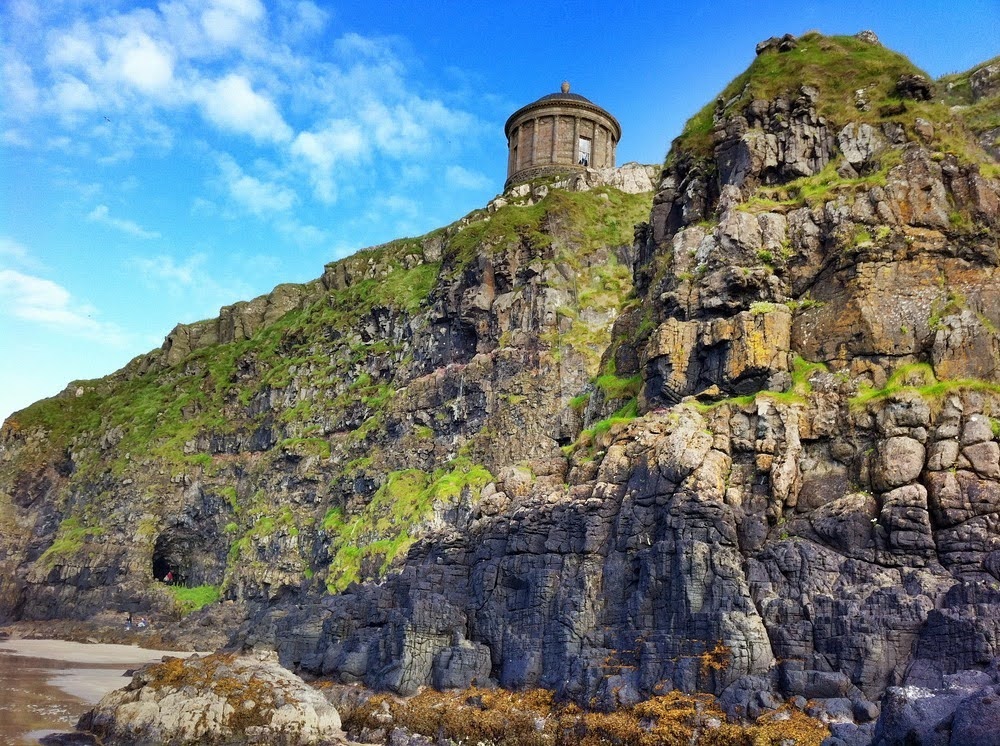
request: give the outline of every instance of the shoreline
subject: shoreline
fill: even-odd
[[[45,670],[48,684],[90,705],[95,704],[108,692],[126,685],[130,679],[123,674],[128,670],[153,662],[159,662],[165,656],[186,658],[193,654],[208,655],[202,651],[171,651],[108,643],[86,643],[56,639],[0,639],[0,653],[25,660],[25,664]],[[61,663],[67,665],[56,667],[45,663]]]

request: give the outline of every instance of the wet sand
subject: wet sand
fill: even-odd
[[[106,644],[88,644],[55,640],[0,640],[0,744],[38,744],[38,739],[49,733],[72,731],[78,718],[106,693],[127,684],[130,679],[123,675],[126,670],[153,661],[158,661],[165,655],[187,657],[191,652],[149,650],[133,646]]]

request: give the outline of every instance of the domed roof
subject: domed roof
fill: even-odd
[[[561,100],[581,101],[586,103],[593,104],[590,100],[581,95],[570,92],[570,85],[568,81],[563,81],[560,92],[544,95],[532,103],[538,103],[546,101]]]
[[[537,99],[535,103],[554,100],[572,100],[590,103],[594,103],[585,97],[576,93],[568,93],[558,92],[556,93],[548,94]]]

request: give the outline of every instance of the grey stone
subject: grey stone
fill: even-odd
[[[993,433],[992,424],[989,418],[981,414],[973,414],[966,421],[963,427],[960,442],[963,447],[993,440]]]
[[[988,686],[963,700],[956,708],[951,731],[951,743],[966,746],[997,746],[1000,742],[1000,687]]]
[[[879,445],[873,480],[875,488],[881,490],[891,489],[915,481],[919,476],[924,466],[925,448],[918,440],[904,436],[895,436],[888,439]]]

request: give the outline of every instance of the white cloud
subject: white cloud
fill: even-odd
[[[398,195],[390,195],[377,200],[376,205],[389,212],[409,217],[414,217],[420,213],[417,205],[412,199]]]
[[[2,83],[7,106],[9,111],[25,114],[31,113],[37,106],[39,96],[31,67],[15,53],[10,52],[2,67]]]
[[[291,145],[291,152],[305,163],[309,168],[309,175],[317,198],[326,203],[333,203],[338,195],[332,172],[336,166],[343,163],[351,164],[356,162],[368,154],[369,146],[360,125],[345,119],[330,121],[324,128],[316,132],[301,132]]]
[[[7,236],[0,236],[0,268],[9,268],[2,265],[13,265],[28,269],[32,271],[41,271],[45,266],[33,256],[23,244]]]
[[[50,280],[26,274],[10,269],[0,269],[0,306],[8,316],[43,325],[73,336],[79,336],[117,346],[125,345],[125,336],[116,325],[99,321],[95,317],[97,313],[93,307],[74,303],[71,293],[60,285]]]
[[[190,210],[192,215],[197,216],[215,216],[218,212],[218,206],[213,202],[202,197],[198,196],[193,199]]]
[[[6,144],[21,147],[28,147],[32,145],[32,141],[19,131],[15,129],[7,129],[0,136],[1,141]]]
[[[293,219],[279,220],[276,226],[278,231],[297,244],[307,246],[314,246],[326,241],[328,237],[326,232],[312,225],[301,223]]]
[[[77,24],[71,31],[54,33],[49,40],[46,62],[50,68],[72,68],[83,71],[87,74],[93,76],[100,70],[101,63],[97,50],[97,42],[90,29],[81,24]]]
[[[248,134],[258,141],[284,142],[291,139],[292,131],[270,99],[254,91],[247,79],[241,75],[232,73],[203,87],[198,96],[205,116],[218,127],[241,134]]]
[[[258,0],[215,0],[214,5],[203,12],[200,19],[202,29],[208,38],[215,43],[225,45],[232,45],[238,43],[245,34],[248,26],[251,26],[264,18],[265,9]]]
[[[92,110],[96,108],[98,104],[97,98],[88,84],[73,76],[68,76],[54,86],[54,101],[58,111],[62,114],[72,115],[80,111]]]
[[[342,57],[354,63],[358,63],[362,61],[383,63],[394,71],[399,71],[401,66],[392,49],[385,39],[366,37],[354,32],[349,32],[338,38],[334,43],[335,50]]]
[[[446,183],[450,186],[461,189],[475,190],[484,189],[492,185],[491,180],[481,173],[469,170],[461,166],[455,165],[450,165],[445,171],[445,177]]]
[[[278,5],[285,11],[281,17],[280,27],[283,36],[291,41],[297,41],[318,34],[326,25],[330,16],[328,12],[309,0],[302,0],[294,4],[287,1]]]
[[[291,189],[278,183],[261,180],[245,173],[230,156],[220,156],[219,165],[224,185],[231,198],[240,205],[258,215],[263,215],[288,211],[292,208],[296,201],[296,193]]]
[[[236,277],[238,273],[213,271],[209,266],[209,256],[204,253],[196,253],[184,258],[176,258],[170,255],[138,256],[131,259],[129,264],[138,270],[143,285],[158,293],[166,293],[173,297],[190,299],[186,304],[190,309],[192,318],[198,318],[217,313],[220,306],[251,295],[252,291],[248,285],[238,280],[229,284],[220,283],[216,278],[222,276],[229,278]]]
[[[0,237],[0,257],[8,257],[22,262],[28,259],[28,253],[25,247],[12,239],[5,237]]]
[[[132,32],[110,43],[111,54],[108,63],[110,69],[115,76],[147,94],[163,95],[172,88],[174,63],[171,51],[163,45],[157,43],[146,34],[141,32]]]
[[[106,205],[100,204],[93,209],[87,216],[87,220],[107,225],[127,234],[143,239],[151,239],[160,238],[161,234],[157,232],[147,230],[131,220],[116,218],[111,216],[109,209]]]
[[[176,294],[183,288],[187,288],[191,286],[201,277],[205,274],[204,266],[206,258],[205,254],[196,254],[179,263],[170,255],[158,255],[150,257],[137,257],[132,260],[133,264],[139,268],[144,277],[160,286],[164,286],[172,293]]]

